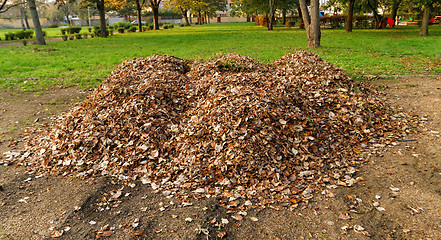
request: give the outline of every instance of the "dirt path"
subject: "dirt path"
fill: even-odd
[[[151,188],[138,182],[131,186],[122,186],[107,178],[86,181],[52,176],[38,176],[34,173],[27,173],[19,166],[0,166],[0,239],[46,239],[59,234],[61,239],[93,239],[99,237],[113,239],[303,239],[441,239],[441,163],[440,159],[441,103],[441,77],[433,78],[408,78],[400,80],[375,81],[374,84],[384,88],[385,97],[394,105],[427,119],[427,123],[421,126],[422,133],[414,136],[407,136],[408,141],[391,148],[380,157],[372,157],[367,164],[358,168],[359,183],[350,188],[325,189],[334,197],[322,195],[323,189],[316,189],[312,201],[307,205],[301,205],[296,210],[278,206],[244,211],[240,217],[234,216],[241,209],[226,210],[221,199],[189,199],[186,203],[155,193]],[[51,115],[68,109],[73,99],[82,98],[86,95],[73,89],[61,89],[37,94],[0,93],[0,130],[2,136],[0,146],[1,153],[20,149],[20,141],[10,141],[10,139],[19,140],[23,125],[44,124]],[[19,145],[11,148],[10,143]],[[113,199],[117,193],[122,195]]]
[[[0,42],[0,47],[14,46],[18,45],[22,45],[24,44],[20,41],[16,42]],[[48,42],[60,41],[63,39],[61,38],[45,38],[45,41]],[[37,44],[37,40],[28,40],[28,43],[26,44]]]

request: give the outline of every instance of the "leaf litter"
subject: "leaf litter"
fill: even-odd
[[[102,176],[113,176],[129,184],[138,178],[145,184],[151,184],[153,190],[172,196],[186,198],[190,195],[196,198],[224,196],[235,204],[223,204],[231,209],[239,206],[238,200],[243,199],[246,207],[279,203],[287,206],[309,201],[315,193],[341,186],[351,186],[356,183],[357,166],[368,160],[371,155],[407,136],[413,123],[419,122],[417,118],[391,108],[377,91],[365,83],[352,80],[346,73],[321,59],[312,52],[300,51],[286,55],[267,66],[245,56],[229,54],[208,61],[192,62],[165,55],[159,55],[123,61],[89,97],[66,113],[60,115],[47,128],[30,130],[40,133],[35,137],[29,138],[20,157],[13,155],[21,164],[31,169],[58,175],[86,178]],[[118,190],[112,193],[111,200],[118,200],[122,193]]]

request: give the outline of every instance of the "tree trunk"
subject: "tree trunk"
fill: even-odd
[[[311,0],[311,13],[308,12],[308,9],[306,4],[306,0],[300,0],[300,5],[307,35],[308,43],[308,48],[317,48],[321,47],[320,43],[321,35],[320,28],[319,5],[319,0]]]
[[[69,19],[69,9],[68,2],[65,2],[63,6],[63,11],[66,18],[66,23],[70,25],[71,23]]]
[[[287,10],[286,9],[282,9],[282,24],[285,25],[286,25],[286,20]]]
[[[138,19],[138,31],[141,32],[142,32],[142,27],[141,12],[141,7],[140,0],[136,0],[137,17]]]
[[[40,45],[44,45],[46,44],[40,23],[38,13],[36,7],[35,0],[28,0],[29,7],[30,11],[33,21],[35,33],[37,40],[37,44]]]
[[[153,16],[154,24],[154,28],[155,30],[159,30],[159,8],[157,5],[156,7],[152,7]]]
[[[391,18],[395,21],[396,21],[397,13],[399,6],[402,0],[394,0],[393,3],[391,13]]]
[[[190,26],[187,14],[187,10],[186,10],[181,7],[178,8],[180,9],[182,16],[183,16],[185,20],[185,24],[186,26]]]
[[[24,11],[23,7],[20,7],[20,11],[21,23],[23,32],[25,29],[26,31],[26,28],[24,22]]]
[[[268,23],[268,30],[273,30],[274,20],[274,16],[275,10],[274,8],[275,0],[269,0],[269,6]]]
[[[345,28],[346,32],[352,32],[353,24],[353,10],[355,2],[355,0],[349,0],[348,13],[346,24]]]
[[[383,16],[379,15],[377,11],[378,6],[377,5],[377,4],[372,5],[370,1],[368,0],[366,2],[369,7],[372,10],[374,18],[375,25],[375,29],[380,29],[384,27],[384,25]]]
[[[24,14],[24,18],[27,30],[28,29],[30,29],[30,25],[28,20],[27,13],[27,12],[25,8]]]
[[[100,25],[101,37],[107,37],[106,25],[105,12],[104,0],[99,0],[96,5],[99,12],[100,20]]]
[[[300,7],[299,5],[297,9],[299,16],[299,29],[303,29],[305,28],[304,25],[302,12]]]
[[[202,25],[202,15],[200,9],[198,12],[198,24],[201,25]]]
[[[192,23],[192,13],[191,12],[187,12],[189,13],[189,22],[191,26]]]
[[[430,13],[431,9],[431,5],[429,4],[424,6],[423,18],[422,20],[421,27],[419,35],[422,36],[428,36],[428,29]]]

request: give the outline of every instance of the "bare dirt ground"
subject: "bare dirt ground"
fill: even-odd
[[[0,47],[14,46],[19,45],[23,45],[23,44],[22,40],[21,42],[4,42],[0,43]],[[63,39],[61,38],[45,38],[46,43],[47,42],[60,41]],[[31,40],[26,42],[28,43],[26,44],[31,44],[35,45],[37,44],[37,40]]]
[[[223,199],[191,199],[186,203],[157,194],[149,187],[138,182],[131,186],[123,186],[108,178],[83,181],[67,177],[43,176],[30,172],[25,172],[21,166],[0,166],[0,239],[46,239],[58,236],[63,239],[226,239],[441,239],[441,115],[441,76],[434,78],[409,78],[373,81],[373,85],[384,89],[385,97],[392,105],[427,119],[421,127],[419,134],[408,136],[408,140],[388,149],[382,156],[372,157],[369,162],[359,168],[357,176],[364,180],[352,187],[342,187],[330,189],[336,196],[330,197],[321,194],[321,189],[315,189],[314,197],[308,205],[301,205],[296,209],[290,209],[280,206],[270,206],[265,209],[254,209],[243,211],[240,216],[233,218],[230,210],[222,207]],[[53,115],[66,110],[75,102],[83,98],[88,94],[74,89],[56,89],[45,92],[33,93],[0,92],[0,153],[21,150],[24,127],[47,123]],[[121,189],[121,196],[113,201],[110,196]]]

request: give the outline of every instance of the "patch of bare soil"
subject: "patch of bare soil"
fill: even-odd
[[[2,42],[1,44],[0,42],[0,47],[15,46],[19,45],[23,45],[23,42]],[[49,42],[60,41],[63,39],[61,38],[47,38],[46,37],[45,42]],[[27,41],[27,44],[33,44],[33,45],[37,44],[37,40],[33,40],[29,41],[25,40]]]
[[[0,166],[0,239],[45,239],[59,236],[58,239],[93,239],[97,238],[120,239],[314,239],[441,239],[441,183],[440,148],[441,77],[435,78],[409,78],[402,80],[381,80],[373,83],[384,89],[385,97],[392,105],[425,117],[428,123],[421,125],[422,133],[411,137],[385,152],[382,157],[372,157],[368,163],[360,167],[356,176],[365,179],[352,187],[341,187],[331,190],[336,197],[323,196],[317,193],[308,205],[295,209],[291,209],[275,206],[260,210],[246,210],[233,216],[222,206],[222,199],[189,199],[185,202],[164,196],[139,182],[124,187],[110,178],[82,181],[66,177],[38,176],[34,173],[25,171],[19,166]],[[1,113],[0,130],[3,134],[0,152],[13,150],[15,142],[8,139],[20,140],[21,126],[11,128],[14,124],[28,122],[29,126],[44,122],[49,116],[68,109],[73,99],[85,96],[73,89],[62,89],[42,93],[38,95],[7,92],[0,93]],[[63,104],[44,104],[50,102]]]

